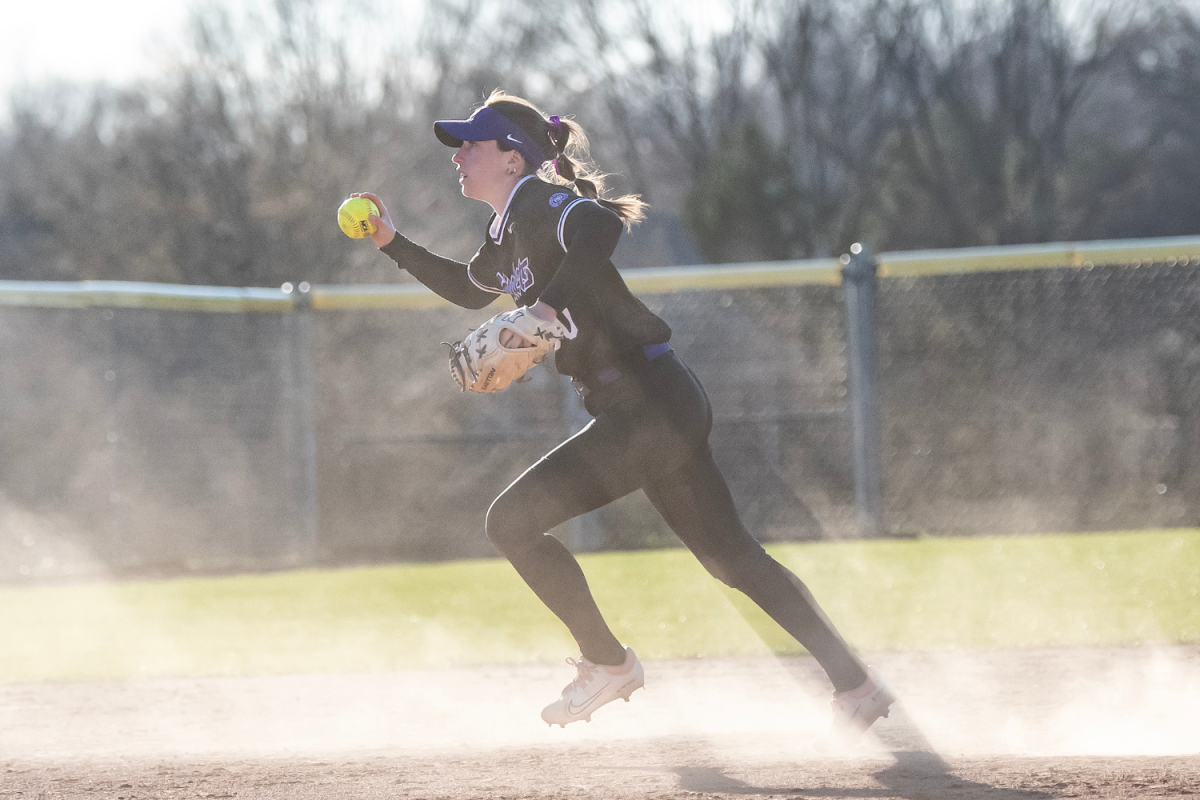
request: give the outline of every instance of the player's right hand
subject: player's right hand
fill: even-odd
[[[374,225],[375,231],[368,236],[378,247],[382,248],[391,242],[397,233],[386,206],[377,195],[367,192],[351,193],[350,197],[364,197],[372,201],[379,210],[379,216],[371,215],[367,218]]]

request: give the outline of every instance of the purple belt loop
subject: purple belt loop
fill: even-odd
[[[652,360],[664,354],[672,349],[669,341],[657,344],[647,345],[643,348],[645,356],[647,360]]]
[[[602,387],[610,384],[621,378],[621,372],[615,367],[609,366],[598,372],[596,376],[597,381]]]

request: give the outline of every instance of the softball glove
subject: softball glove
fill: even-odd
[[[521,380],[530,369],[539,363],[567,337],[568,329],[557,321],[547,322],[530,313],[528,307],[519,308],[498,314],[473,331],[462,341],[455,343],[444,343],[450,347],[449,362],[451,375],[462,391],[487,393],[500,391],[513,382]],[[505,329],[509,329],[530,345],[518,347],[506,347],[500,344],[500,333]]]

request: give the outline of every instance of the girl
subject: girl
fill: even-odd
[[[601,176],[587,164],[585,132],[573,121],[545,115],[524,99],[497,91],[467,119],[434,122],[436,138],[456,150],[453,160],[464,196],[488,203],[494,211],[482,246],[467,264],[435,255],[399,234],[379,197],[361,192],[379,207],[371,240],[400,266],[446,300],[466,308],[482,308],[504,293],[564,335],[554,361],[558,371],[571,377],[593,421],[534,464],[495,499],[486,516],[486,535],[579,643],[580,659],[568,659],[578,675],[541,714],[546,723],[562,725],[589,717],[598,708],[643,686],[643,668],[633,650],[621,644],[607,625],[572,554],[546,531],[641,488],[674,532],[713,576],[748,595],[817,659],[833,683],[835,721],[829,740],[852,740],[887,711],[895,698],[879,677],[856,657],[798,578],[768,555],[742,524],[707,443],[713,418],[707,396],[694,374],[670,347],[671,328],[631,294],[610,259],[622,233],[643,218],[645,206],[637,195],[606,199]]]

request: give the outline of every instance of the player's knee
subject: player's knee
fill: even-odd
[[[728,571],[722,563],[714,560],[700,559],[702,566],[715,578],[731,588],[735,588],[732,582]]]
[[[506,494],[502,494],[493,501],[486,515],[485,532],[488,538],[502,554],[507,555],[519,548],[522,541],[528,537],[524,520],[525,515],[517,504],[508,499]]]
[[[711,575],[729,587],[745,592],[755,587],[763,578],[764,574],[770,570],[775,561],[760,548],[755,552],[737,551],[725,553],[718,556],[706,556],[700,558],[701,563]]]
[[[501,497],[493,501],[488,510],[485,521],[485,532],[487,537],[501,553],[505,552],[512,526],[506,524],[506,513]]]

